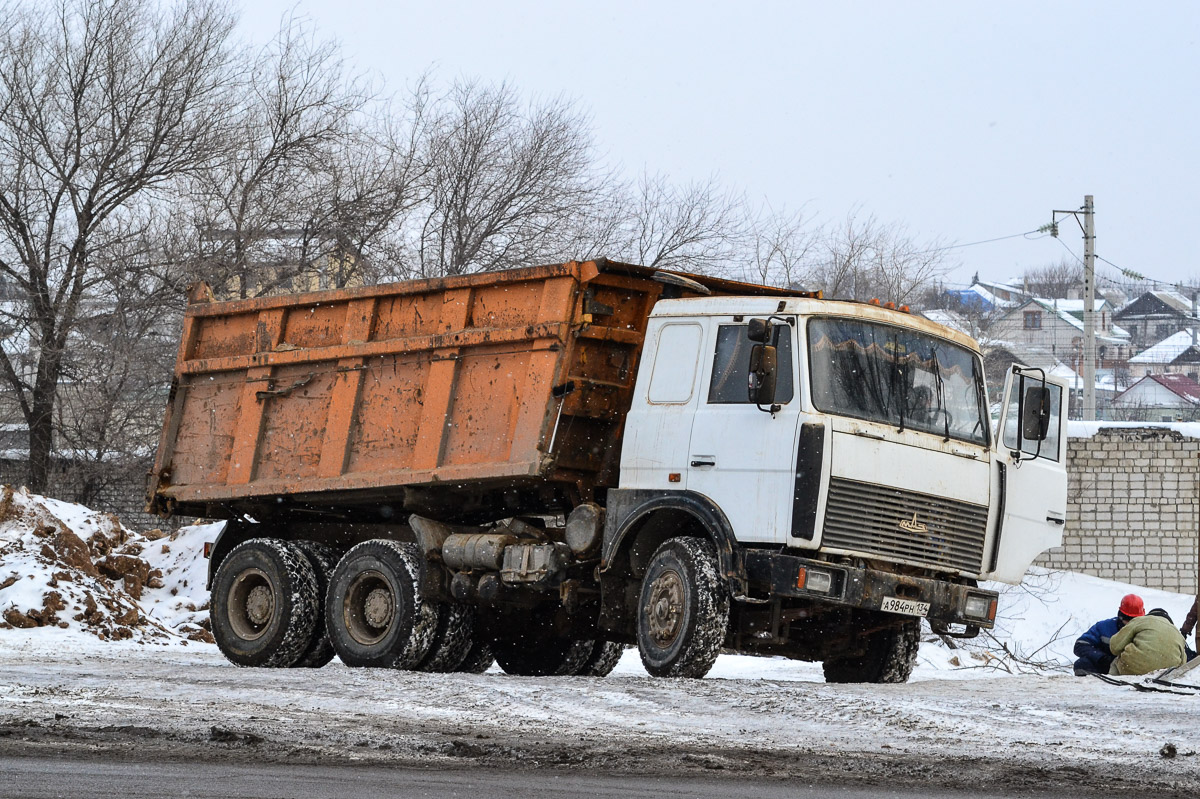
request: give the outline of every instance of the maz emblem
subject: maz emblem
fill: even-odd
[[[917,513],[914,514],[911,520],[903,520],[898,523],[899,528],[910,532],[919,533],[924,533],[928,532],[928,526],[922,523],[917,520]]]

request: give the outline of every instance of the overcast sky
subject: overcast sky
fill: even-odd
[[[604,2],[317,0],[243,0],[242,30],[247,39],[266,43],[289,8],[310,20],[321,35],[338,39],[354,65],[399,91],[430,67],[445,82],[460,75],[510,83],[529,97],[567,96],[593,116],[599,149],[632,175],[645,167],[682,181],[718,176],[722,183],[778,208],[803,209],[818,221],[840,220],[853,209],[907,226],[914,238],[963,244],[1024,233],[1050,221],[1052,209],[1079,209],[1086,194],[1095,195],[1098,256],[1161,281],[1200,281],[1196,213],[1189,203],[1197,191],[1200,82],[1200,4],[1179,2],[900,3],[886,2]],[[1083,251],[1080,229],[1067,219],[1058,239],[1034,236],[956,249],[952,281],[1003,279]],[[1098,262],[1101,275],[1118,276],[1114,268]]]

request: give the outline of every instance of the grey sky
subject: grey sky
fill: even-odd
[[[398,89],[432,66],[443,80],[462,75],[509,82],[528,96],[568,95],[593,115],[599,148],[632,175],[644,166],[682,180],[715,176],[776,208],[802,208],[818,222],[840,219],[855,207],[886,222],[903,222],[915,237],[959,244],[1023,233],[1049,221],[1052,209],[1078,209],[1086,193],[1095,195],[1098,255],[1164,282],[1200,279],[1200,258],[1194,254],[1195,214],[1188,203],[1200,176],[1196,137],[1200,76],[1200,4],[1088,2],[1021,3],[759,2],[560,2],[449,0],[419,3],[357,0],[246,0],[243,12],[243,35],[265,43],[289,8],[310,19],[321,34],[340,40],[354,65]],[[1069,220],[1061,226],[1061,240],[1020,238],[953,251],[961,265],[950,278],[967,283],[973,273],[1000,280],[1034,267],[1082,253],[1081,231]],[[1117,275],[1101,262],[1100,274]]]

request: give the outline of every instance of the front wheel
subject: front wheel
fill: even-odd
[[[709,540],[679,537],[667,540],[654,554],[644,576],[638,605],[637,626],[638,647],[644,667],[652,676],[701,678],[711,669],[727,634],[730,610],[729,594],[720,575],[715,547]]]

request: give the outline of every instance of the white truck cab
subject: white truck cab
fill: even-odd
[[[830,604],[928,618],[937,629],[964,624],[968,636],[994,623],[995,593],[976,588],[978,580],[1018,582],[1038,554],[1061,543],[1066,501],[1064,383],[1039,371],[1013,366],[1004,387],[999,424],[993,428],[979,345],[965,335],[919,317],[875,305],[827,300],[724,297],[660,301],[653,314],[624,435],[619,489],[610,493],[610,531],[648,504],[669,505],[672,497],[706,509],[729,528],[727,573],[735,574],[744,562],[748,576],[740,599],[770,603],[782,590],[798,599],[818,599],[815,593],[783,584],[800,579],[831,586]],[[769,397],[755,388],[773,388]]]

